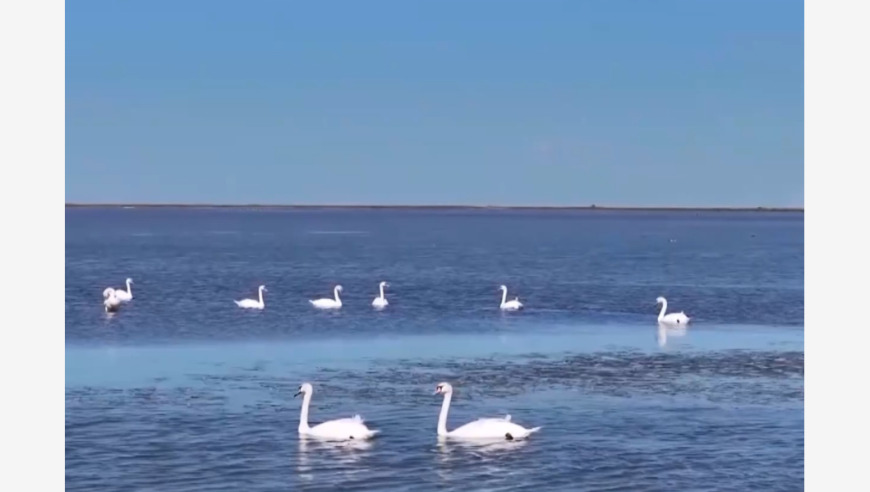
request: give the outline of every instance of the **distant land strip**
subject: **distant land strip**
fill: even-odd
[[[804,212],[804,207],[706,207],[624,206],[585,205],[571,206],[521,205],[405,205],[301,204],[220,204],[198,203],[65,203],[66,208],[191,208],[246,209],[297,209],[301,210],[324,209],[346,210],[351,209],[394,210],[550,210],[628,211],[719,212]]]

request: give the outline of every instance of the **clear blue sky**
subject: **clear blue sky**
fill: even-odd
[[[309,203],[704,206],[803,206],[803,2],[792,0],[586,0],[316,1],[77,1],[66,4],[66,198],[67,202]]]

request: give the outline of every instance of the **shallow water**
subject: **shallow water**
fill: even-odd
[[[68,490],[610,490],[797,490],[803,487],[803,214],[478,211],[321,211],[178,209],[68,209],[66,232],[66,469]],[[480,447],[438,442],[434,432],[441,399],[431,393],[441,380],[455,387],[448,428],[479,417],[510,414],[514,423],[543,427],[531,440]],[[312,422],[360,413],[381,433],[373,442],[339,446],[300,441],[296,433],[300,401],[292,397],[303,380],[313,382]],[[659,294],[694,319],[684,332],[659,330],[655,322]],[[102,313],[100,293],[107,285],[119,286],[132,276],[134,300],[114,316]],[[318,312],[306,300],[330,295],[335,282],[345,286],[341,312]],[[502,282],[527,305],[522,313],[502,313],[497,309]],[[231,299],[255,296],[258,284],[267,284],[265,311],[239,310]],[[376,312],[369,306],[381,279],[389,281],[387,310]]]

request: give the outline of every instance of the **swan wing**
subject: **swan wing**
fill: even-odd
[[[310,429],[310,434],[321,437],[344,440],[347,439],[364,439],[372,436],[380,431],[368,429],[359,415],[352,416],[354,417],[337,419],[324,422],[315,426]]]
[[[234,301],[239,307],[248,308],[260,308],[261,306],[259,302],[259,301],[251,299],[244,299],[240,301]]]
[[[332,307],[337,304],[333,299],[325,298],[313,300],[309,301],[313,306],[323,308]]]
[[[118,309],[121,303],[115,296],[111,296],[104,300],[104,308],[108,311],[113,311]]]
[[[666,315],[662,318],[662,322],[667,323],[684,323],[689,319],[684,313],[680,312],[681,313],[670,313]]]
[[[523,306],[522,305],[517,299],[515,299],[505,303],[503,307],[505,309],[519,309]]]
[[[450,432],[449,435],[454,437],[465,438],[498,439],[505,439],[509,433],[512,439],[523,437],[530,432],[522,427],[509,421],[509,416],[506,418],[482,418],[464,425]]]

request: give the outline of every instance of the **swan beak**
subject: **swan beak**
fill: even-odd
[[[294,394],[294,398],[300,395],[301,393],[302,395],[302,391],[298,391],[298,392]]]

